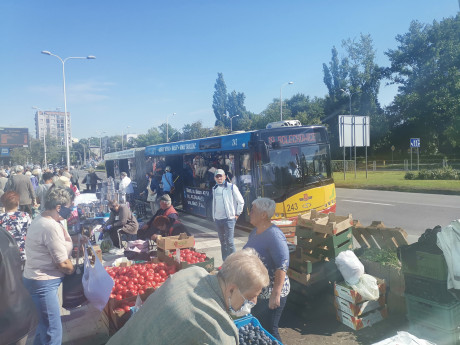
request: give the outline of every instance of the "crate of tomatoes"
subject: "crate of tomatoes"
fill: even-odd
[[[149,263],[136,264],[124,267],[106,267],[106,270],[115,282],[110,298],[105,310],[109,320],[109,330],[112,335],[114,333],[124,325],[129,318],[130,314],[130,309],[135,303],[138,294],[143,302],[158,288],[164,283],[169,276],[178,270],[175,264],[169,265],[164,262],[147,262]]]
[[[205,268],[208,272],[212,272],[214,269],[214,258],[210,258],[204,253],[198,252],[192,248],[188,249],[180,249],[180,264],[178,264],[178,269],[183,269],[187,268],[191,266],[197,266]],[[176,258],[176,251],[174,250],[170,251],[166,250],[164,251],[159,251],[157,252],[159,260],[164,262],[169,265],[174,265],[172,264],[177,263]]]

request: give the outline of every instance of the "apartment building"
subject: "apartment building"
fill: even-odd
[[[65,146],[65,127],[64,123],[65,119],[65,115],[64,112],[58,111],[36,111],[35,116],[36,138],[42,140],[45,134],[50,137],[58,139],[58,143],[63,146]],[[67,112],[67,121],[68,131],[67,140],[71,146],[71,117],[69,112]]]

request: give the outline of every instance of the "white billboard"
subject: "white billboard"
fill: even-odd
[[[359,147],[370,146],[370,120],[369,116],[341,115],[339,115],[339,127],[340,147]]]

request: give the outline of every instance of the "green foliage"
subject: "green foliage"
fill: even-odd
[[[410,172],[406,173],[404,178],[408,180],[460,180],[460,171],[449,167],[439,169],[425,170],[420,170],[417,174]]]
[[[213,97],[213,101],[212,106],[216,119],[216,124],[221,123],[222,125],[227,109],[227,90],[225,82],[222,73],[218,73],[218,77],[214,86],[215,90]]]
[[[372,248],[367,248],[362,251],[362,253],[359,257],[360,259],[364,259],[368,261],[374,262],[378,262],[384,266],[401,267],[401,265],[395,250],[384,249]]]
[[[400,85],[399,92],[388,111],[392,124],[392,134],[394,143],[398,140],[398,135],[405,133],[401,140],[415,136],[421,138],[425,152],[432,153],[442,152],[449,153],[457,146],[460,124],[458,119],[460,112],[460,14],[453,18],[449,18],[427,25],[414,21],[410,25],[409,32],[395,37],[399,44],[397,49],[387,50],[386,55],[390,58],[391,66],[388,70],[393,82]]]
[[[407,172],[404,177],[404,179],[408,180],[412,180],[416,179],[416,174],[413,172]]]

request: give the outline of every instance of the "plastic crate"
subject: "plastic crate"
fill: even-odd
[[[422,298],[414,296],[409,294],[405,294],[407,310],[408,314],[407,314],[409,321],[439,328],[443,330],[450,331],[457,329],[460,325],[460,302],[454,302],[447,304],[442,304]]]
[[[452,302],[456,300],[454,296],[447,290],[447,281],[432,279],[408,274],[404,274],[405,284],[405,292],[415,296],[443,304]]]
[[[403,273],[407,273],[424,277],[432,279],[443,280],[447,280],[447,276],[448,272],[447,265],[443,254],[434,254],[421,251],[411,252],[402,249],[400,252],[400,261],[401,259]]]
[[[430,326],[420,323],[411,323],[408,332],[419,338],[427,340],[432,342],[438,345],[460,345],[460,328],[455,329],[451,331],[447,331],[436,327]]]
[[[259,326],[262,331],[271,339],[277,342],[277,344],[282,345],[282,343],[280,342],[267,331],[262,327],[260,323],[255,317],[250,314],[248,314],[248,315],[242,318],[233,321],[238,329],[246,325],[251,324],[254,326]]]

